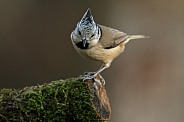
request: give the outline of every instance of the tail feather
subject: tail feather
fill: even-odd
[[[125,44],[129,42],[131,40],[136,39],[149,38],[149,36],[139,35],[127,35],[127,36],[124,42]]]

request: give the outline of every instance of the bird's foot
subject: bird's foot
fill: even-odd
[[[95,72],[84,72],[84,73],[83,77],[82,75],[80,79],[84,80],[82,81],[93,80],[101,86],[104,86],[105,85],[105,81],[103,77],[99,74],[98,74]]]

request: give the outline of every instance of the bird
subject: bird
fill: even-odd
[[[98,61],[102,63],[101,67],[94,73],[90,76],[90,78],[94,78],[103,71],[111,66],[112,61],[116,58],[125,50],[125,46],[129,41],[133,39],[137,39],[148,38],[148,36],[140,35],[127,35],[127,34],[116,29],[115,29],[105,26],[98,24],[95,22],[90,9],[89,7],[86,12],[84,14],[81,20],[77,23],[76,28],[72,31],[71,36],[71,40],[73,45],[75,49],[82,57]]]

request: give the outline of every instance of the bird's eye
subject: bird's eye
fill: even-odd
[[[93,37],[95,35],[93,34],[91,37]]]
[[[78,32],[78,33],[81,37],[81,32],[79,31]]]

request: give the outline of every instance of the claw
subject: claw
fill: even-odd
[[[103,83],[103,85],[105,85],[105,81],[103,77],[99,74],[100,79]]]
[[[94,72],[85,72],[83,76],[80,77],[80,79],[84,82],[88,80],[92,80],[96,82],[94,83],[98,86],[102,86],[101,87],[105,85],[105,81],[103,77],[101,75]]]
[[[83,75],[88,75],[90,73],[88,72],[84,72]]]
[[[92,75],[88,74],[87,75],[83,75],[81,78],[83,81],[95,79],[96,77],[96,75]]]
[[[96,72],[84,72],[83,75],[86,76],[94,75]]]

